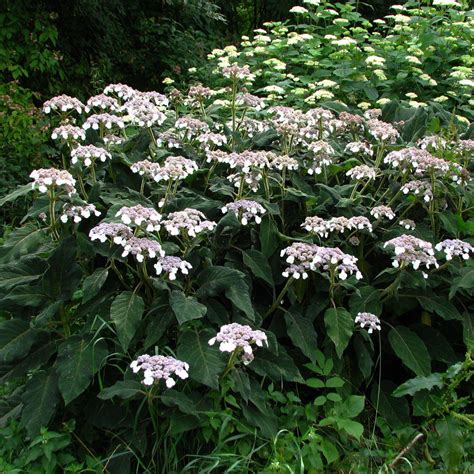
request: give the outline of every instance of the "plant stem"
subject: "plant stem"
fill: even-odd
[[[274,301],[272,305],[268,311],[267,311],[263,317],[263,319],[265,319],[275,311],[281,303],[282,298],[284,297],[294,279],[293,277],[290,277],[287,281],[285,285],[282,290]]]

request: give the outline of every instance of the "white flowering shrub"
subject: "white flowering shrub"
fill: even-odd
[[[64,95],[45,103],[62,168],[33,170],[31,181],[1,200],[3,204],[31,192],[35,199],[21,226],[11,232],[0,249],[0,357],[3,381],[19,384],[5,404],[33,437],[43,427],[74,416],[92,446],[102,434],[103,427],[116,433],[141,460],[136,469],[170,470],[155,454],[166,447],[162,437],[171,437],[178,453],[210,453],[221,438],[236,437],[254,472],[278,469],[281,452],[250,453],[253,441],[300,436],[305,473],[352,462],[338,446],[341,440],[354,450],[368,429],[396,429],[409,424],[407,395],[416,395],[415,417],[447,416],[458,432],[466,398],[451,405],[441,390],[451,382],[439,375],[472,349],[472,185],[469,175],[473,156],[472,129],[443,109],[426,113],[425,122],[391,120],[392,111],[370,108],[363,115],[348,98],[343,108],[314,106],[312,102],[259,96],[262,84],[280,84],[284,92],[290,83],[273,71],[270,76],[249,64],[226,63],[220,55],[221,90],[197,84],[186,91],[169,90],[168,95],[140,92],[122,84],[108,85],[103,93],[82,102]],[[328,30],[330,49],[323,53],[331,62],[351,48],[361,70],[379,68],[389,77],[394,59],[373,39],[374,50],[362,55],[357,38],[366,34],[337,17],[326,31],[318,20],[335,16],[315,0],[293,10],[294,14],[314,20],[305,37],[292,34],[282,25],[272,24],[269,42],[262,32],[247,46],[265,57],[279,37],[281,43],[304,48],[298,58],[305,65],[305,43]],[[400,41],[411,41],[412,10],[403,18],[392,18]],[[125,448],[111,435],[97,443],[97,451],[111,453]],[[340,73],[324,83],[328,89],[345,91],[351,76]],[[442,4],[444,14],[455,18],[461,11]],[[422,7],[422,19],[434,13],[433,7]],[[278,61],[271,62],[276,71],[285,70]],[[398,92],[390,82],[383,90]],[[453,375],[470,370],[467,365]],[[425,135],[426,123],[434,124]]]

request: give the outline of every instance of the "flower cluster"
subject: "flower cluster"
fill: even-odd
[[[75,184],[76,182],[72,175],[66,170],[60,170],[53,168],[42,168],[31,171],[30,178],[33,178],[32,189],[38,188],[41,193],[46,193],[49,188],[62,188],[69,195],[75,193]]]
[[[358,324],[362,328],[368,327],[367,331],[370,335],[375,330],[381,331],[381,323],[379,318],[375,315],[371,313],[365,312],[359,312],[355,320],[355,324]]]
[[[292,171],[298,169],[299,165],[297,160],[287,155],[274,155],[271,157],[270,166],[272,168],[281,171],[285,169]]]
[[[67,223],[71,219],[74,223],[78,223],[82,221],[82,219],[88,219],[92,215],[99,216],[102,214],[96,208],[94,204],[80,205],[74,205],[66,203],[63,207],[62,212],[60,219],[63,223]]]
[[[148,100],[140,97],[141,98],[134,98],[126,102],[121,109],[126,111],[132,123],[141,127],[150,127],[155,124],[161,125],[166,120],[166,115],[159,110],[157,106]]]
[[[250,363],[254,358],[252,346],[254,344],[259,347],[262,347],[264,343],[268,346],[267,335],[262,331],[258,330],[254,330],[249,326],[236,323],[233,323],[222,326],[216,336],[209,340],[209,345],[214,345],[217,341],[219,344],[219,350],[222,352],[233,352],[235,351],[242,352],[242,361],[246,364]]]
[[[157,262],[154,266],[157,275],[164,273],[168,274],[170,280],[176,280],[177,273],[180,271],[183,275],[187,275],[192,268],[192,265],[188,262],[178,257],[174,256],[164,256],[159,258]]]
[[[351,142],[346,145],[345,150],[346,152],[359,153],[369,156],[373,156],[373,148],[371,144],[364,142]]]
[[[137,173],[141,176],[145,176],[151,178],[153,178],[160,168],[160,164],[152,162],[148,160],[143,160],[135,162],[131,166],[131,170],[133,173]]]
[[[117,100],[104,94],[101,94],[90,97],[87,101],[86,112],[88,112],[95,107],[102,110],[106,110],[115,111],[119,110],[119,104]]]
[[[437,268],[438,264],[434,256],[434,252],[432,244],[411,235],[403,235],[385,242],[384,247],[394,247],[395,257],[392,263],[395,268],[411,265],[416,271],[422,265],[428,269],[432,265]],[[424,274],[425,278],[428,275]]]
[[[388,143],[395,143],[399,136],[398,130],[392,125],[388,123],[381,121],[377,119],[372,119],[367,121],[367,125],[369,133],[373,136],[376,140]]]
[[[399,220],[399,225],[403,227],[407,230],[414,230],[416,227],[416,225],[414,221],[409,219]]]
[[[80,145],[71,150],[71,163],[75,164],[82,161],[85,166],[88,167],[97,159],[104,163],[107,159],[111,160],[112,156],[108,151],[102,148],[92,145]]]
[[[123,100],[127,100],[137,95],[137,91],[130,86],[123,84],[120,83],[116,84],[111,84],[105,87],[104,94],[109,95],[114,94]]]
[[[308,278],[307,270],[318,270],[324,272],[334,270],[335,274],[342,280],[346,280],[349,275],[355,274],[357,279],[361,279],[362,275],[357,266],[357,258],[351,255],[343,253],[339,248],[334,248],[320,247],[314,244],[308,244],[300,242],[295,242],[290,246],[282,250],[280,254],[281,257],[287,256],[286,261],[289,265],[282,274],[285,277],[292,277],[296,279],[302,278],[304,279]]]
[[[360,216],[355,216],[350,218],[342,217],[336,217],[325,220],[317,216],[307,217],[301,227],[308,231],[316,234],[326,239],[331,232],[337,232],[341,233],[347,230],[357,229],[360,230],[366,229],[372,232],[372,226],[370,222],[366,217]]]
[[[322,168],[333,163],[334,157],[335,152],[333,147],[328,143],[324,141],[320,140],[320,141],[313,142],[307,145],[308,150],[312,153],[312,163],[308,170],[308,174],[312,175],[313,174],[317,175],[322,173]]]
[[[159,133],[156,138],[156,143],[159,148],[164,147],[171,149],[176,148],[174,149],[182,148],[183,144],[176,131],[170,130],[166,130],[166,131]]]
[[[381,205],[382,206],[377,206],[371,209],[370,214],[376,219],[385,218],[391,220],[393,220],[396,216],[394,212],[391,208],[387,206]]]
[[[180,118],[176,122],[174,126],[177,130],[185,130],[187,138],[197,137],[203,133],[207,133],[211,131],[207,123],[189,116],[185,116]]]
[[[127,225],[133,224],[137,226],[144,226],[147,232],[160,231],[160,221],[162,216],[154,209],[145,207],[141,205],[136,205],[131,207],[123,207],[116,213],[116,217],[121,217],[122,222]]]
[[[249,200],[240,200],[227,204],[221,208],[223,213],[233,212],[243,225],[247,225],[253,218],[257,224],[261,224],[261,217],[266,211],[264,207],[255,201]]]
[[[211,149],[211,147],[219,147],[227,144],[227,138],[225,135],[218,133],[208,132],[202,134],[197,137],[198,142],[202,145],[203,149],[207,151]]]
[[[376,173],[377,173],[376,169],[366,165],[359,165],[361,166],[356,166],[346,172],[347,176],[355,179],[358,180],[365,178],[369,180],[374,180],[376,177]]]
[[[103,113],[99,114],[90,115],[81,127],[85,130],[91,129],[95,130],[99,130],[102,125],[107,129],[111,129],[114,125],[121,129],[123,129],[125,126],[123,119],[115,115],[107,113]]]
[[[43,104],[43,113],[48,114],[52,111],[67,112],[71,110],[77,111],[77,113],[81,114],[85,108],[84,104],[76,98],[65,95],[61,95],[52,98]]]
[[[458,256],[463,258],[461,259],[468,260],[470,257],[470,253],[474,252],[474,247],[470,243],[457,239],[447,239],[437,244],[434,248],[438,251],[441,251],[445,253],[445,257],[447,261],[452,260],[453,256]]]
[[[187,208],[182,211],[179,211],[169,214],[167,219],[162,222],[165,228],[170,235],[176,236],[181,233],[194,238],[197,234],[206,230],[212,231],[216,225],[216,223],[212,221],[206,220],[205,215],[200,211],[191,208]]]
[[[142,383],[145,385],[151,385],[164,379],[167,388],[172,388],[176,383],[172,376],[174,375],[182,379],[188,378],[189,364],[171,357],[167,356],[156,355],[152,356],[146,354],[140,356],[129,365],[135,374],[142,370],[143,372],[143,378]]]
[[[405,194],[423,195],[424,202],[428,202],[433,199],[433,195],[431,186],[432,185],[428,182],[417,180],[408,182],[401,187],[401,191]]]
[[[147,238],[131,237],[122,244],[124,248],[122,255],[122,257],[126,257],[130,254],[136,258],[138,262],[143,262],[145,258],[150,258],[152,259],[158,256],[164,257],[164,252],[160,244],[153,240]]]
[[[62,125],[54,129],[52,133],[51,138],[54,140],[61,138],[65,140],[80,140],[84,141],[86,139],[86,135],[84,131],[79,127],[68,124]]]
[[[127,241],[133,237],[133,233],[131,229],[127,226],[123,224],[115,223],[108,223],[102,222],[91,229],[89,233],[89,238],[93,241],[98,240],[103,243],[110,239],[117,245],[125,245]]]
[[[197,171],[198,167],[195,161],[179,156],[169,156],[165,161],[163,165],[154,172],[153,179],[157,182],[175,180],[180,180],[184,179],[191,174]]]

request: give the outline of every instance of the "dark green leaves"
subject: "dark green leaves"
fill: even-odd
[[[203,305],[197,301],[197,299],[191,296],[187,296],[181,291],[176,290],[171,292],[169,302],[174,313],[180,325],[188,321],[202,318],[206,314],[207,310],[206,306]]]
[[[416,374],[422,376],[426,376],[430,374],[431,370],[430,356],[423,341],[413,332],[409,329],[403,326],[397,326],[390,331],[388,338],[393,350],[406,366]]]
[[[115,325],[117,331],[117,335],[124,352],[128,349],[129,345],[139,326],[144,310],[144,302],[142,298],[136,294],[129,291],[125,291],[118,295],[114,300],[111,306],[111,318]]]
[[[300,349],[312,362],[315,362],[315,354],[317,346],[317,335],[311,320],[299,314],[295,311],[288,311],[284,316],[288,331],[288,334],[294,345]]]
[[[30,327],[29,323],[19,319],[12,319],[0,323],[0,362],[10,362],[26,355],[37,338],[38,332],[37,330]]]
[[[42,426],[47,426],[53,415],[60,398],[58,388],[58,384],[57,375],[52,367],[50,370],[36,373],[27,383],[23,394],[22,399],[24,405],[21,419],[22,425],[26,427],[28,434],[32,437],[38,434]]]
[[[94,375],[99,369],[104,362],[108,354],[107,346],[104,339],[95,343],[91,341],[87,341],[78,337],[72,337],[60,345],[58,355],[56,366],[59,376],[59,389],[66,405],[79,396],[89,385]]]
[[[83,285],[83,301],[84,303],[90,300],[97,295],[107,279],[108,275],[108,270],[104,268],[97,268],[93,274],[85,278]]]
[[[464,436],[460,421],[451,416],[449,417],[443,418],[436,422],[436,429],[439,435],[439,447],[442,458],[448,468],[449,473],[457,472],[464,453]]]
[[[25,255],[33,255],[40,252],[43,246],[50,241],[44,229],[39,229],[32,224],[28,224],[15,230],[9,235],[7,240],[0,248],[0,262],[7,263],[15,260]]]
[[[441,374],[437,373],[434,373],[430,375],[425,377],[421,376],[416,377],[407,381],[401,385],[393,392],[393,396],[397,397],[401,397],[405,395],[409,395],[413,396],[417,392],[421,390],[430,390],[435,387],[442,387],[443,385]]]
[[[329,308],[325,313],[324,320],[328,335],[335,345],[337,355],[341,357],[348,344],[353,332],[354,324],[354,320],[350,313],[343,308]]]
[[[105,388],[99,393],[98,397],[103,400],[108,400],[117,397],[121,399],[128,399],[132,398],[139,393],[143,393],[143,387],[138,381],[130,380],[125,380],[123,381],[119,381],[110,387]]]
[[[271,256],[275,251],[278,247],[279,243],[278,232],[278,228],[275,223],[271,217],[267,215],[262,220],[260,226],[260,230],[259,235],[261,246],[262,252],[267,258]]]
[[[270,266],[268,263],[267,257],[259,251],[251,249],[243,252],[243,261],[246,266],[249,267],[253,274],[257,277],[267,282],[270,286],[274,286],[273,278]]]
[[[218,348],[209,346],[208,342],[215,334],[215,332],[209,331],[200,331],[193,330],[184,332],[180,338],[178,349],[178,358],[183,361],[188,362],[190,366],[189,374],[190,378],[210,387],[216,389],[218,388],[218,377],[223,371],[226,363],[225,356],[220,353]]]

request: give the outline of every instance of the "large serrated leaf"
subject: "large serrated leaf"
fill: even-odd
[[[14,201],[18,198],[23,196],[26,195],[33,190],[33,188],[31,184],[27,184],[22,186],[21,186],[16,189],[10,193],[0,199],[0,206],[2,206],[8,202]]]
[[[94,271],[94,273],[85,278],[83,284],[83,301],[84,303],[90,300],[97,295],[107,279],[108,275],[108,270],[104,268],[99,268]]]
[[[260,278],[266,282],[271,286],[274,286],[274,283],[271,269],[267,259],[263,253],[253,249],[242,252],[243,257],[243,261],[246,266],[249,267],[252,272],[256,277]]]
[[[226,363],[224,358],[216,347],[210,347],[208,341],[216,334],[211,331],[201,331],[194,330],[184,332],[179,340],[177,355],[179,359],[185,361],[190,365],[189,374],[190,378],[210,387],[216,389],[218,388],[218,377],[223,372]]]
[[[139,296],[129,291],[125,291],[117,296],[112,303],[110,312],[111,318],[115,325],[119,341],[124,351],[127,351],[129,345],[138,328],[143,315],[144,307],[143,299]]]
[[[417,375],[426,376],[430,374],[431,370],[430,356],[423,341],[411,330],[403,326],[397,326],[390,331],[388,337],[392,348],[397,356],[401,359],[403,363]]]
[[[448,473],[453,473],[458,472],[459,467],[464,454],[464,435],[460,421],[451,416],[440,419],[436,423],[436,429],[439,435],[439,447],[441,456],[448,469]]]
[[[435,387],[441,388],[443,385],[442,378],[440,373],[434,373],[427,376],[418,376],[403,383],[393,392],[393,396],[397,397],[401,397],[406,395],[410,395],[412,396],[419,391],[424,390],[430,390]]]
[[[27,284],[39,279],[46,269],[47,264],[45,260],[37,257],[27,256],[17,261],[6,264],[0,265],[0,289],[5,290],[9,290],[18,285]]]
[[[0,362],[10,362],[26,355],[37,338],[38,334],[37,330],[30,327],[28,322],[18,319],[12,319],[0,323]]]
[[[108,354],[106,341],[102,339],[95,343],[76,337],[71,337],[59,346],[56,368],[59,376],[59,389],[66,405],[79,396],[89,385],[93,377]]]
[[[335,346],[338,357],[341,357],[345,349],[346,348],[353,333],[354,324],[354,320],[349,312],[343,308],[329,308],[325,313],[324,320],[328,335],[333,342]]]
[[[202,318],[206,314],[207,310],[206,306],[198,302],[197,299],[191,296],[187,296],[181,291],[175,290],[171,292],[169,300],[170,305],[180,325],[188,321]]]
[[[26,429],[31,438],[39,434],[41,427],[47,426],[56,410],[56,406],[60,400],[57,375],[52,367],[50,370],[36,373],[27,383],[23,394],[22,399],[24,405],[22,414],[21,423]]]
[[[317,335],[312,321],[308,318],[302,316],[295,311],[288,311],[284,316],[289,336],[294,345],[300,349],[312,362],[316,361],[315,356],[317,345]]]
[[[49,237],[44,229],[39,229],[32,224],[28,224],[13,231],[8,237],[6,241],[0,249],[0,263],[7,263],[16,260],[25,255],[33,255],[38,253],[43,249],[45,244],[51,242]]]

